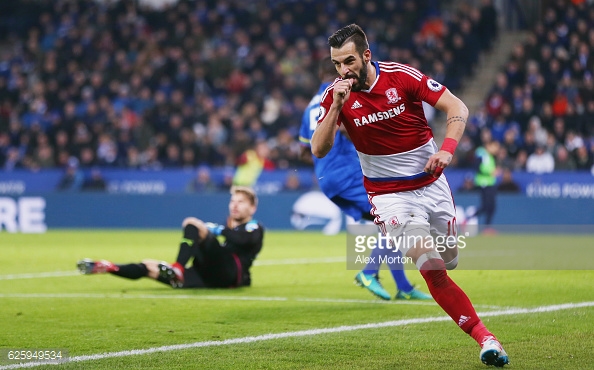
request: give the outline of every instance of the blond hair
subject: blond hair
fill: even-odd
[[[249,200],[252,205],[257,206],[258,200],[257,196],[255,192],[252,188],[245,186],[232,186],[230,189],[230,194],[234,195],[240,193],[245,195]]]

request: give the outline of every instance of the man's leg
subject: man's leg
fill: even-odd
[[[148,277],[170,285],[169,280],[160,279],[158,266],[161,262],[154,260],[145,260],[141,263],[115,264],[106,260],[102,260],[94,261],[90,259],[85,259],[77,262],[77,267],[82,274],[98,274],[109,273],[121,277],[134,280],[144,277]]]
[[[492,220],[495,213],[496,207],[496,202],[497,188],[494,186],[488,186],[483,189],[483,199],[485,218],[485,223],[488,227],[492,224]]]
[[[379,281],[379,272],[380,264],[379,260],[386,251],[376,248],[371,250],[367,263],[364,268],[355,275],[355,284],[368,290],[373,294],[378,297],[385,300],[391,300],[391,295],[384,288]],[[361,213],[360,209],[356,209],[356,203],[350,203],[344,200],[342,207],[343,211],[351,211],[346,215],[347,231],[355,236],[360,234],[378,236],[378,228],[370,222],[355,221],[352,215]],[[362,213],[361,218],[368,221],[374,220],[369,213]],[[352,208],[346,209],[347,206]],[[336,202],[335,198],[332,200]]]
[[[170,265],[162,261],[152,260],[143,260],[142,264],[146,266],[147,270],[147,277],[156,280],[165,284],[170,285],[175,288],[179,288],[183,287],[183,280],[180,280],[177,275],[167,273],[171,267]]]
[[[391,258],[387,259],[389,268],[396,283],[398,290],[395,297],[396,299],[411,300],[432,300],[432,297],[416,288],[410,283],[405,274],[404,269],[404,258],[400,250],[395,253],[391,253]]]
[[[379,265],[380,267],[379,259],[384,253],[384,251],[377,248],[372,250],[369,256],[369,260],[364,269],[355,275],[355,283],[359,286],[366,288],[373,294],[378,297],[385,300],[390,300],[391,296],[384,288],[379,281]]]
[[[383,299],[388,300],[392,298],[379,282],[379,270],[381,265],[380,261],[386,261],[397,287],[396,299],[404,299],[409,300],[413,299],[432,300],[431,296],[424,293],[413,286],[405,275],[404,268],[404,263],[398,262],[403,260],[401,252],[392,246],[389,247],[385,239],[380,239],[386,244],[381,247],[373,249],[370,255],[369,262],[362,271],[356,275],[355,280],[357,285],[365,287],[375,295]],[[368,213],[363,213],[362,219],[370,221],[374,221],[375,217]],[[374,226],[372,230],[378,230]]]
[[[184,273],[184,277],[183,288],[204,288],[209,287],[204,281],[200,273],[194,266],[189,266],[191,267],[186,268]]]
[[[469,298],[459,286],[448,276],[445,264],[440,254],[434,250],[428,251],[422,244],[418,244],[408,250],[406,256],[411,257],[425,280],[434,299],[440,306],[458,325],[461,329],[472,337],[481,347],[481,360],[489,365],[503,366],[508,363],[507,355],[496,338],[485,326],[478,316]]]
[[[485,215],[485,225],[490,226],[492,222],[493,217],[495,213],[496,205],[496,198],[497,190],[495,186],[487,186],[481,188],[481,202],[480,207],[471,217],[477,217],[483,214]]]
[[[375,248],[371,254],[377,263],[377,268],[375,271],[377,272],[382,261],[385,261],[390,271],[397,286],[397,292],[395,296],[396,299],[409,300],[432,300],[431,296],[415,288],[410,282],[406,276],[404,270],[404,266],[405,262],[401,251],[393,246],[388,247],[387,242],[386,245],[382,245],[383,248]],[[366,267],[363,271],[364,272],[368,271],[368,267]],[[384,241],[385,243],[385,239],[379,239]]]
[[[161,280],[168,281],[174,287],[180,287],[184,286],[186,266],[191,258],[201,260],[201,255],[199,245],[208,235],[208,231],[203,221],[193,217],[188,217],[183,220],[182,224],[183,232],[183,236],[180,242],[178,254],[175,262],[171,264],[161,263],[158,266],[159,275]]]
[[[200,241],[205,239],[208,233],[208,231],[203,221],[193,217],[188,217],[182,221],[183,235],[179,248],[178,256],[174,265],[178,265],[184,269],[191,257],[194,257],[197,252]]]
[[[430,232],[430,227],[446,227],[445,235],[456,235],[453,219],[453,203],[450,196],[449,202],[444,202],[440,199],[449,187],[445,182],[441,191],[427,187],[417,191],[377,196],[372,199],[375,209],[381,212],[380,226],[383,232],[395,236],[401,236],[399,247],[407,257],[411,257],[426,282],[430,292],[434,299],[447,314],[457,323],[459,327],[473,338],[481,347],[481,360],[489,365],[502,366],[508,363],[507,355],[495,337],[482,323],[468,297],[457,284],[455,284],[447,274],[446,265],[440,254],[434,248],[435,241]],[[435,218],[442,218],[448,221],[442,224],[435,225]],[[457,248],[453,250],[448,257],[457,254]],[[431,226],[429,223],[430,217],[429,210],[433,219]],[[447,208],[442,216],[439,210]]]
[[[244,285],[249,285],[249,281],[244,281],[243,268],[238,257],[227,248],[222,247],[216,237],[212,234],[207,234],[206,238],[199,243],[199,258],[195,258],[191,270],[196,271],[204,287],[215,288],[225,288],[236,287]]]

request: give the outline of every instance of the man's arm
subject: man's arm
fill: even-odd
[[[435,108],[445,112],[447,116],[446,125],[446,132],[444,142],[437,153],[430,157],[424,169],[428,173],[433,174],[434,177],[439,177],[443,170],[448,166],[452,159],[455,149],[463,134],[468,116],[468,110],[465,104],[448,90],[446,90],[435,104]]]
[[[319,158],[323,158],[329,152],[333,145],[335,136],[339,126],[336,124],[341,110],[345,102],[349,100],[352,81],[350,80],[342,80],[336,83],[333,88],[333,101],[328,112],[326,112],[323,119],[318,125],[311,139],[312,154]]]

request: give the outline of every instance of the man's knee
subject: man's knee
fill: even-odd
[[[197,228],[201,228],[199,227],[204,226],[204,222],[202,220],[198,219],[195,217],[186,217],[182,222],[182,227],[184,228],[189,225],[195,226]]]
[[[449,246],[441,246],[442,249],[438,249],[441,256],[444,261],[446,269],[448,270],[452,270],[456,268],[458,264],[458,254],[457,245]]]
[[[452,270],[456,268],[458,263],[458,250],[457,243],[447,242],[446,243],[438,245],[436,249],[440,254],[445,264],[447,270]]]
[[[195,241],[199,239],[203,240],[208,236],[208,230],[205,223],[201,220],[194,217],[188,217],[183,220],[182,225],[184,232],[184,237]]]
[[[458,255],[451,260],[447,261],[444,259],[445,266],[447,270],[452,270],[456,268],[458,264]],[[443,256],[442,257],[443,259]]]

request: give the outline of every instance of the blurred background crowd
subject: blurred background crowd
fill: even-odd
[[[526,41],[516,43],[509,59],[497,75],[496,80],[485,99],[484,104],[471,113],[465,137],[461,143],[456,161],[459,167],[472,167],[474,159],[474,149],[478,146],[487,146],[492,140],[499,143],[495,156],[500,167],[536,173],[548,173],[555,170],[588,171],[593,170],[594,135],[594,4],[581,0],[556,0],[548,3],[541,18],[528,34]]]
[[[319,86],[316,63],[328,54],[327,37],[340,27],[355,21],[366,30],[374,58],[410,64],[455,91],[464,88],[464,81],[472,77],[481,55],[490,50],[498,35],[497,11],[490,0],[470,2],[423,0],[366,1],[362,0],[288,1],[197,0],[176,2],[168,8],[157,10],[140,6],[136,0],[108,2],[89,0],[20,0],[0,3],[0,166],[4,171],[78,167],[84,168],[105,167],[139,169],[236,167],[245,161],[250,150],[265,158],[267,168],[286,169],[300,168],[298,134],[302,113]],[[590,170],[593,164],[594,76],[594,6],[582,0],[549,1],[541,19],[531,31],[526,42],[518,43],[480,107],[472,107],[466,133],[458,148],[455,165],[463,169],[475,166],[475,148],[498,141],[496,163],[509,169],[542,172],[557,170]],[[428,115],[432,124],[438,117]]]
[[[262,141],[267,143],[269,158],[275,168],[285,169],[300,166],[297,136],[302,112],[318,87],[317,62],[328,54],[327,37],[336,29],[355,20],[366,28],[376,60],[393,59],[416,66],[456,90],[460,86],[462,77],[472,69],[482,45],[488,45],[494,34],[485,24],[479,9],[464,9],[465,13],[456,14],[447,22],[438,16],[443,2],[425,0],[381,2],[350,0],[316,1],[181,1],[162,12],[141,8],[133,1],[120,1],[107,6],[91,0],[65,1],[31,0],[21,2],[5,14],[0,62],[0,163],[4,169],[62,167],[74,156],[84,168],[96,165],[152,169],[200,165],[234,166],[245,151]]]

